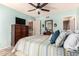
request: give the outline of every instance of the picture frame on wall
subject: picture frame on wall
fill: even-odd
[[[45,30],[48,31],[53,32],[53,20],[45,20]]]

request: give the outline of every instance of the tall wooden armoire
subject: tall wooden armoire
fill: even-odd
[[[17,42],[18,40],[24,37],[27,37],[29,35],[29,31],[28,26],[24,25],[17,24],[13,24],[11,27],[12,31],[11,29],[12,35],[12,41],[11,39],[12,43],[11,43],[13,47]]]

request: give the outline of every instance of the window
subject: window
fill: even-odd
[[[65,30],[69,30],[70,28],[70,20],[66,20],[64,21],[63,22],[63,29]]]

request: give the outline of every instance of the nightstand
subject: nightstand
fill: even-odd
[[[50,35],[52,33],[49,31],[45,32],[44,31],[43,35]]]

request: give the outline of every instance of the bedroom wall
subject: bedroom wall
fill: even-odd
[[[79,30],[79,8],[77,8],[77,12],[75,13],[77,13],[76,20],[77,18],[76,24],[77,22],[77,30]]]
[[[31,19],[35,19],[33,17],[23,14],[17,11],[12,9],[0,4],[0,49],[7,48],[7,47],[11,47],[11,24],[15,24],[15,17],[19,17],[27,20]]]
[[[52,20],[53,18],[54,23],[57,23],[57,27],[53,29],[55,30],[54,31],[58,29],[61,31],[63,30],[63,18],[66,17],[71,16],[75,17],[76,20],[77,12],[76,14],[77,10],[78,9],[71,9],[73,10],[69,10],[60,12],[53,14],[51,14],[49,15]]]
[[[62,21],[63,21],[63,17],[72,16],[74,16],[76,20],[77,14],[77,9],[78,8],[74,9],[63,11],[55,13],[52,13],[48,15],[50,17],[48,18],[44,17],[46,16],[40,17],[39,18],[41,21],[41,32],[42,34],[45,30],[43,26],[42,28],[42,24],[45,24],[44,22],[46,21],[44,20],[53,20],[54,23],[57,23],[57,27],[54,27],[53,30],[55,31],[59,29],[61,32],[63,30],[63,26]],[[76,29],[76,28],[75,27],[75,29]]]

